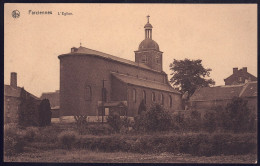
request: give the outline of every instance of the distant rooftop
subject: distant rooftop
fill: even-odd
[[[175,93],[180,94],[180,92],[179,92],[172,87],[170,85],[155,81],[148,80],[126,75],[113,72],[111,72],[111,74],[121,81],[128,84],[139,86],[147,88],[149,88],[153,89],[166,91]]]
[[[205,101],[216,100],[231,99],[234,97],[256,97],[257,95],[257,81],[254,81],[243,84],[237,85],[218,86],[214,87],[208,87],[198,88],[191,97],[190,100],[193,101]]]
[[[21,87],[17,87],[15,88],[9,85],[4,85],[4,96],[13,97],[19,98],[21,93],[21,89],[22,89]],[[30,96],[34,98],[35,99],[39,100],[39,98],[32,94],[26,91],[26,92],[30,94]]]

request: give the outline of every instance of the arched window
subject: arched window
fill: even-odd
[[[152,92],[152,101],[155,102],[155,94],[156,93]]]
[[[85,99],[86,101],[90,101],[92,96],[91,86],[87,85],[85,87],[85,91],[84,96],[85,94]]]
[[[145,105],[146,103],[146,93],[143,89],[143,98]]]
[[[142,63],[147,63],[147,56],[146,55],[142,55],[142,60],[141,58]]]
[[[162,93],[161,92],[160,98],[161,104],[164,105],[164,97]]]
[[[133,89],[133,102],[136,102],[136,89]]]
[[[171,109],[172,107],[172,98],[170,94],[169,96],[169,105]]]
[[[160,62],[160,58],[157,54],[156,59],[156,63],[158,63],[159,64]]]

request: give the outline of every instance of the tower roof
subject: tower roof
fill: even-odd
[[[153,40],[149,38],[146,38],[146,39],[142,41],[139,45],[139,50],[138,48],[139,52],[141,50],[152,50],[150,49],[155,50],[159,51],[159,45]]]
[[[148,22],[144,27],[145,29],[149,29],[153,28],[151,24]]]
[[[153,28],[151,24],[149,22],[149,18],[150,16],[148,14],[147,19],[147,24],[143,27],[146,29],[152,29]]]
[[[159,45],[153,40],[152,39],[152,28],[153,28],[151,24],[149,22],[149,17],[150,17],[148,14],[147,18],[147,22],[145,26],[144,25],[145,31],[145,38],[139,45],[138,51],[149,50],[155,50],[159,51]]]

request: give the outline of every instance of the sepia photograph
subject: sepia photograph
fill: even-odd
[[[58,163],[182,163],[257,164],[257,86],[257,4],[198,4],[122,3],[105,4],[97,3],[4,3],[4,91],[4,107],[3,162]]]

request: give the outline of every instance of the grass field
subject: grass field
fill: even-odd
[[[112,153],[96,152],[85,150],[68,150],[56,149],[58,150],[46,151],[39,151],[36,153],[23,153],[17,156],[7,157],[3,158],[5,162],[13,162],[11,161],[20,162],[40,162],[63,163],[75,163],[73,162],[80,163],[256,163],[256,155],[238,155],[224,156],[198,157],[185,154],[173,154],[169,153],[153,154],[144,154],[132,153],[118,152]]]

